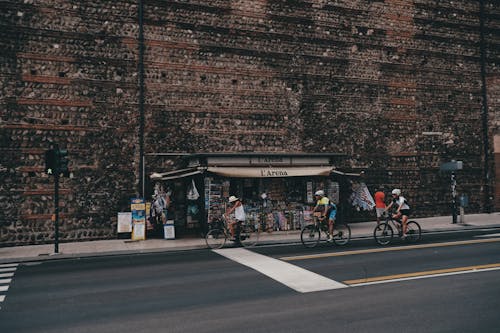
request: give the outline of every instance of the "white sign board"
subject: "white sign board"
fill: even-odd
[[[130,212],[120,212],[118,213],[117,224],[117,232],[120,233],[128,233],[132,232],[132,213]]]

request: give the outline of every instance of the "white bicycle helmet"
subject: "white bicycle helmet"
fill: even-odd
[[[398,196],[402,195],[401,194],[401,190],[399,189],[393,189],[392,192],[392,194],[394,194]]]
[[[323,190],[319,190],[317,191],[316,191],[314,195],[317,196],[324,196],[325,194]]]

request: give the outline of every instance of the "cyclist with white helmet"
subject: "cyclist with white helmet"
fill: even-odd
[[[315,192],[316,205],[313,211],[321,213],[321,218],[322,222],[328,216],[328,224],[329,230],[328,237],[327,241],[329,242],[333,241],[333,233],[335,221],[336,213],[336,206],[331,202],[330,202],[329,198],[325,196],[324,190],[319,190]]]
[[[240,224],[245,221],[246,217],[244,207],[240,199],[232,194],[228,200],[229,206],[226,211],[225,216],[228,220],[228,225],[232,238],[235,239],[235,228],[237,224]]]
[[[394,189],[392,192],[393,201],[387,206],[386,211],[388,211],[392,206],[397,206],[396,212],[393,216],[394,219],[398,219],[401,218],[402,226],[402,239],[406,238],[407,227],[406,227],[410,212],[410,208],[405,198],[401,194],[401,189]]]

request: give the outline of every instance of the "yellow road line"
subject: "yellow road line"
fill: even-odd
[[[474,244],[487,243],[500,242],[500,238],[494,238],[490,239],[484,239],[474,240],[460,241],[440,243],[426,244],[415,245],[411,246],[404,246],[381,248],[370,249],[351,251],[317,254],[297,256],[283,257],[279,258],[282,260],[287,261],[314,259],[352,255],[384,252],[408,250],[428,248],[442,247],[464,245],[470,245]]]
[[[384,281],[417,277],[438,275],[461,272],[490,269],[493,268],[500,268],[500,262],[495,264],[491,264],[470,266],[454,268],[443,269],[427,271],[409,273],[392,275],[367,278],[348,280],[341,282],[348,285],[354,285],[364,283]]]

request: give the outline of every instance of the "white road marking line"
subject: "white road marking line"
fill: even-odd
[[[0,279],[0,284],[7,284],[11,283],[12,279]]]
[[[14,275],[13,271],[12,273],[0,273],[0,278],[2,278],[13,277]]]
[[[10,263],[12,264],[0,264],[0,268],[12,267],[16,267],[20,264],[14,263]]]
[[[495,237],[500,237],[500,233],[496,233],[495,234],[491,234],[479,235],[474,236],[476,237],[482,238]]]
[[[14,272],[18,269],[15,267],[10,267],[8,268],[0,268],[0,273],[9,272]]]
[[[5,299],[5,295],[0,295],[0,302],[3,302]]]
[[[435,274],[420,276],[411,277],[405,278],[401,278],[388,280],[376,281],[364,283],[352,284],[348,286],[352,287],[363,286],[370,285],[386,283],[398,282],[403,281],[413,280],[438,277],[465,274],[483,272],[489,271],[500,270],[500,267],[495,267],[497,268],[492,268],[472,270],[456,272],[445,273],[441,274]]]
[[[7,286],[0,286],[0,292],[7,291],[8,291],[9,287],[9,285],[5,285]]]
[[[483,244],[488,243],[496,243],[500,242],[500,238],[492,238],[488,239],[481,239],[460,241],[456,241],[440,243],[413,245],[392,247],[376,248],[338,252],[334,252],[315,254],[297,256],[285,257],[279,259],[287,261],[303,260],[316,259],[349,255],[366,254],[386,252],[399,251],[403,251],[421,249],[441,247],[455,246],[462,245]]]
[[[343,288],[347,288],[348,286],[339,282],[332,280],[320,275],[283,261],[269,257],[240,248],[233,249],[222,249],[213,251],[225,257],[255,270],[297,291],[302,293]]]

